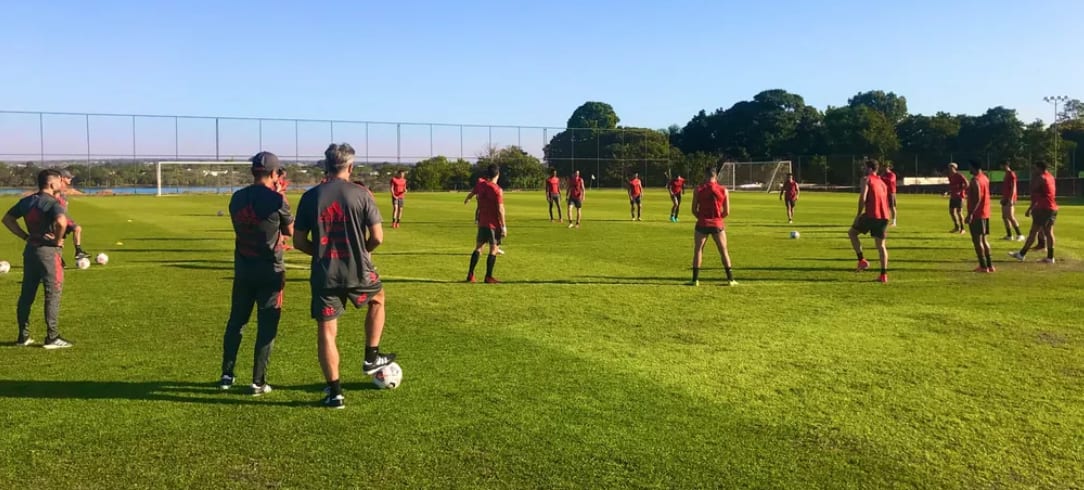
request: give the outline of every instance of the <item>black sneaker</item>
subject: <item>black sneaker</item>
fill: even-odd
[[[28,336],[20,336],[15,343],[16,346],[29,346],[34,344],[34,340]]]
[[[345,409],[344,396],[341,394],[332,396],[330,388],[325,388],[324,391],[325,396],[321,402],[323,407],[335,409]]]
[[[218,385],[219,389],[224,390],[229,390],[233,386],[234,382],[234,377],[227,375],[222,375],[219,381]]]
[[[42,348],[51,350],[55,349],[68,348],[73,347],[72,343],[58,336],[53,339],[47,339],[44,344]]]
[[[373,362],[366,360],[363,364],[363,372],[367,375],[371,375],[375,373],[395,361],[397,355],[393,353],[382,353],[378,352]]]
[[[75,256],[74,256],[76,260],[77,261],[83,258],[90,258],[90,255],[80,248],[77,248],[76,251]]]

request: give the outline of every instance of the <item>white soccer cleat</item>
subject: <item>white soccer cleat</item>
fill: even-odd
[[[1020,252],[1016,251],[1008,253],[1009,256],[1021,262],[1025,260],[1025,256],[1020,254]]]

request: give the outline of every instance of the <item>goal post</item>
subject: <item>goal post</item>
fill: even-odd
[[[163,188],[169,189],[175,187],[179,190],[184,189],[194,192],[219,193],[225,191],[231,192],[251,182],[251,175],[245,170],[251,167],[251,163],[247,161],[156,161],[155,168],[156,196],[162,196],[170,192],[163,192]]]
[[[733,190],[764,191],[770,193],[778,190],[780,185],[785,181],[786,175],[792,171],[791,161],[787,160],[771,160],[773,161],[723,162],[718,169],[718,181]]]

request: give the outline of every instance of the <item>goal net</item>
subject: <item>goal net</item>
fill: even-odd
[[[739,190],[777,192],[791,170],[791,161],[782,160],[774,161],[740,162],[723,162],[718,171],[718,181],[732,190]]]
[[[251,163],[244,161],[161,161],[155,163],[155,173],[156,195],[191,193],[231,193],[251,183],[253,178],[250,172]]]

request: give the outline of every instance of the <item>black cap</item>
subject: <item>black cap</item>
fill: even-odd
[[[280,170],[282,166],[277,156],[270,152],[264,151],[257,154],[250,159],[253,169],[261,169],[269,171]]]

